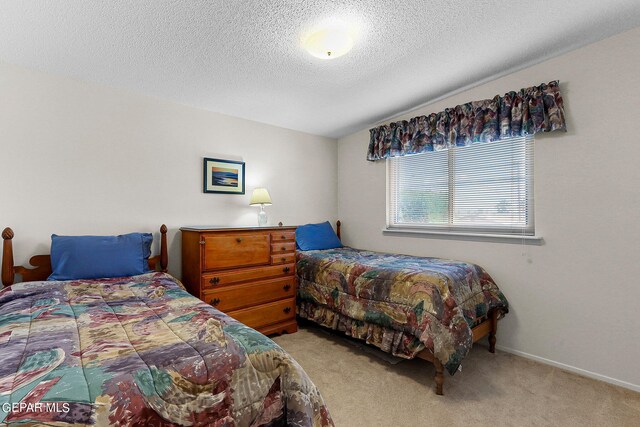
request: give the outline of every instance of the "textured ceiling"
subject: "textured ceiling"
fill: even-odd
[[[0,0],[0,60],[48,72],[127,89],[234,116],[335,138],[365,127],[398,112],[436,98],[451,91],[527,65],[640,25],[640,0],[443,0],[405,1],[283,0],[241,1],[219,0],[143,0],[133,1],[44,0],[38,1]],[[355,46],[349,54],[330,62],[311,57],[301,47],[301,37],[318,26],[336,21],[348,25],[356,34]]]

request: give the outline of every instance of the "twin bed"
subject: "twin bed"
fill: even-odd
[[[150,259],[149,265],[158,271],[134,276],[99,279],[44,281],[52,273],[49,256],[37,256],[32,259],[35,270],[13,265],[12,230],[4,229],[2,280],[6,287],[0,291],[0,424],[68,426],[95,425],[164,426],[329,426],[334,425],[319,392],[300,366],[274,342],[187,293],[179,282],[167,274],[166,229],[161,229],[161,255]],[[14,284],[14,273],[20,273],[24,282]]]
[[[151,272],[126,277],[47,281],[52,273],[50,256],[38,254],[29,261],[35,268],[13,266],[12,230],[3,230],[2,288],[0,295],[0,423],[63,425],[97,425],[330,426],[334,424],[319,392],[296,361],[270,339],[190,295],[177,280],[167,273],[167,228],[161,227],[160,255],[147,259]],[[337,246],[331,249],[299,251],[296,269],[298,280],[298,316],[362,340],[394,355],[406,358],[418,357],[435,363],[436,394],[443,394],[444,370],[454,374],[473,343],[488,335],[490,351],[494,352],[498,318],[508,311],[508,303],[490,276],[478,265],[455,261],[378,253]],[[20,274],[23,282],[14,284],[14,274]]]
[[[460,261],[373,252],[344,247],[338,243],[333,249],[299,251],[296,269],[298,280],[298,315],[326,327],[362,340],[398,357],[407,358],[418,357],[434,363],[436,394],[443,395],[444,369],[453,375],[474,343],[488,335],[489,352],[495,352],[497,320],[509,310],[507,300],[487,272],[480,266]],[[339,239],[341,223],[337,221],[337,235]]]

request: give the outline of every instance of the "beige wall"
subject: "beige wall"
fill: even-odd
[[[0,63],[0,227],[11,226],[16,234],[14,241],[16,263],[23,263],[34,253],[48,253],[50,234],[107,234],[137,231],[155,231],[163,222],[170,228],[170,272],[180,276],[180,238],[178,228],[185,225],[257,225],[257,208],[248,206],[251,190],[257,186],[267,186],[274,204],[267,208],[270,223],[296,224],[336,218],[336,140],[329,139],[235,118],[100,86],[52,76],[6,64]],[[202,194],[202,160],[203,156],[246,161],[246,195]]]
[[[475,262],[485,267],[501,287],[511,303],[511,312],[500,324],[498,343],[503,349],[635,389],[640,391],[640,316],[640,249],[640,141],[638,137],[640,106],[640,29],[636,29],[455,95],[402,116],[406,118],[438,111],[464,102],[486,98],[512,90],[556,79],[561,80],[569,132],[535,136],[535,200],[536,231],[546,241],[543,246],[383,235],[381,230],[385,225],[385,161],[373,163],[365,161],[368,137],[366,129],[338,140],[338,213],[343,225],[344,240],[348,245],[376,250],[453,258]]]

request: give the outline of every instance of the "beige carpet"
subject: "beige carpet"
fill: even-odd
[[[343,339],[312,326],[304,326],[298,333],[274,337],[275,341],[290,353],[298,361],[321,391],[337,427],[402,426],[640,426],[640,394],[501,352],[490,354],[486,347],[476,345],[463,363],[463,370],[452,377],[445,375],[444,397],[435,395],[433,382],[434,366],[421,360],[412,360],[393,365],[348,343]]]

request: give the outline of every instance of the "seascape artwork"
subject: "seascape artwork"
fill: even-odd
[[[217,186],[234,187],[238,187],[238,170],[236,169],[217,167],[212,167],[211,172],[212,183]]]
[[[203,181],[203,193],[210,193],[245,194],[245,163],[241,161],[209,158],[204,158]]]

